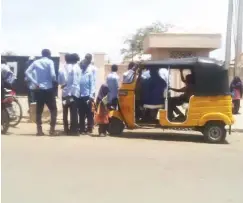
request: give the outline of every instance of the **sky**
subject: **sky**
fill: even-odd
[[[91,0],[87,1],[81,0],[23,0],[19,1],[15,0],[2,0],[2,22],[1,43],[2,51],[12,51],[19,55],[39,55],[42,48],[49,48],[54,56],[61,52],[78,52],[82,58],[86,52],[103,52],[107,54],[107,58],[112,62],[117,62],[121,61],[120,49],[124,47],[123,42],[125,38],[135,32],[137,28],[148,25],[156,21],[173,24],[176,28],[193,32],[222,33],[222,49],[213,52],[211,56],[221,59],[224,57],[224,46],[227,16],[228,0],[126,0]]]

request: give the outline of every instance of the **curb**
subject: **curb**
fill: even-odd
[[[231,132],[243,133],[243,129],[231,129]],[[227,130],[228,130],[228,129],[227,128]]]

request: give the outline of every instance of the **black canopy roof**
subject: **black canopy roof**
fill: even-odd
[[[160,68],[158,67],[162,68],[162,67],[166,68],[171,67],[169,68],[174,68],[178,69],[183,68],[192,68],[198,66],[200,66],[200,68],[205,67],[210,67],[214,66],[218,68],[222,68],[224,64],[223,62],[211,58],[205,57],[192,57],[190,58],[185,58],[171,59],[173,58],[162,60],[154,60],[142,62],[141,65],[146,67],[149,68]]]

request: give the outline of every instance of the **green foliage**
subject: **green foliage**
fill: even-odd
[[[123,59],[125,60],[130,59],[134,56],[140,56],[144,54],[143,51],[143,42],[147,35],[148,35],[151,33],[162,33],[167,32],[169,28],[174,27],[170,24],[164,24],[160,22],[155,22],[151,24],[151,25],[140,28],[136,30],[136,33],[135,33],[130,37],[125,40],[124,43],[125,44],[127,48],[125,48],[121,49],[121,54],[122,54],[124,58]]]

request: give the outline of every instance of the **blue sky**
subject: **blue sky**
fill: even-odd
[[[155,21],[159,21],[167,23],[171,23],[181,29],[203,32],[214,32],[223,34],[222,49],[213,53],[213,57],[223,58],[224,54],[224,40],[226,27],[227,9],[227,0],[126,0],[91,0],[87,1],[79,0],[23,0],[19,1],[15,0],[2,0],[2,51],[6,50],[10,50],[20,55],[34,55],[38,54],[42,48],[50,48],[55,56],[58,52],[67,51],[78,52],[81,56],[87,52],[105,52],[110,60],[114,62],[119,62],[121,58],[120,54],[120,50],[123,46],[123,40],[141,26],[148,25]]]

